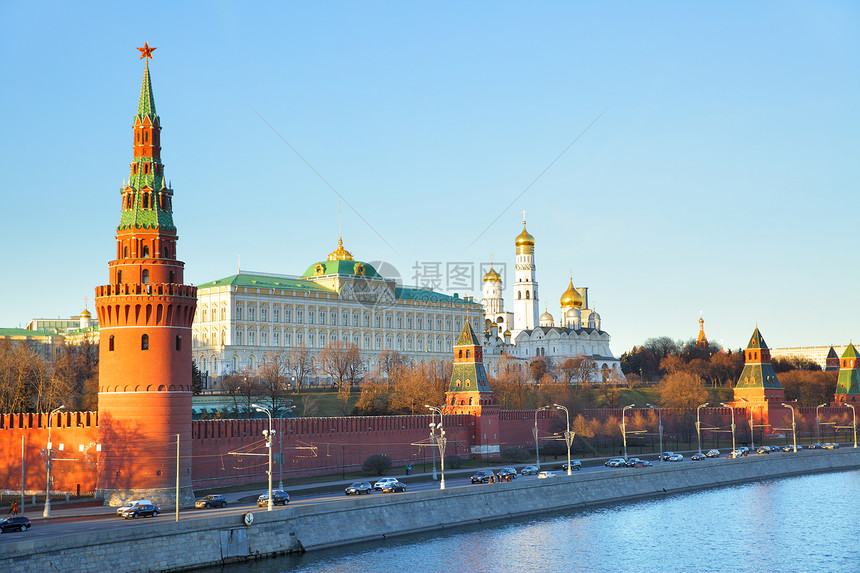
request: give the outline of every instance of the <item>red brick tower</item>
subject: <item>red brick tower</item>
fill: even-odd
[[[499,444],[499,421],[500,407],[494,403],[493,394],[489,386],[482,359],[482,344],[467,321],[454,346],[454,361],[451,380],[446,396],[445,414],[466,414],[471,416],[471,431],[470,442],[472,455],[479,457],[498,456],[500,451]]]
[[[160,154],[160,120],[156,113],[147,60],[144,72],[138,108],[133,127],[133,157],[129,182],[121,191],[121,217],[116,236],[116,259],[109,263],[109,285],[96,287],[96,307],[100,324],[99,413],[99,441],[101,445],[98,486],[107,504],[114,505],[131,498],[145,498],[167,507],[175,506],[177,467],[177,434],[179,438],[180,505],[193,501],[191,485],[191,327],[196,305],[196,287],[183,284],[184,263],[176,259],[177,232],[172,219],[173,190],[165,182]],[[151,58],[152,49],[146,43],[140,58]]]

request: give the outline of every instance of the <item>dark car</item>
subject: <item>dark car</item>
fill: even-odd
[[[29,518],[21,516],[16,517],[11,517],[3,519],[0,523],[0,532],[5,533],[15,531],[25,531],[31,527],[31,522]]]
[[[349,495],[353,494],[357,495],[364,494],[370,494],[373,489],[370,483],[366,482],[356,482],[345,488],[345,495]]]
[[[658,459],[662,461],[669,461],[669,458],[676,454],[672,453],[674,452],[667,451],[662,453],[658,456]]]
[[[158,507],[151,504],[140,504],[123,511],[122,516],[125,519],[137,519],[141,517],[157,517],[160,510]]]
[[[538,474],[540,470],[537,466],[531,465],[527,465],[529,466],[526,466],[520,471],[521,475],[530,475],[534,474],[534,475]]]
[[[515,468],[511,467],[506,467],[499,470],[497,474],[500,478],[505,479],[509,476],[512,479],[516,478],[518,474]]]
[[[272,490],[273,505],[279,505],[277,504],[285,505],[290,502],[290,497],[288,493],[282,490]],[[258,497],[257,503],[258,507],[268,507],[268,493],[264,493]]]
[[[489,470],[480,470],[471,476],[471,483],[489,483],[490,478],[495,475],[493,471]]]
[[[772,451],[770,447],[768,446],[761,446],[756,450],[756,454],[762,455],[765,454],[770,454]]]
[[[642,461],[638,458],[628,458],[625,464],[626,467],[634,467],[637,462]]]
[[[581,461],[577,460],[572,460],[571,463],[571,470],[580,470],[581,468]],[[562,469],[566,471],[568,468],[567,462],[566,462],[562,465]]]
[[[698,453],[693,454],[691,458],[694,461],[699,461],[707,459],[707,455],[701,452],[696,452]]]
[[[384,493],[406,492],[406,485],[398,480],[393,482],[389,482],[384,485],[382,491]]]
[[[641,467],[651,467],[652,463],[648,460],[636,459],[632,467],[636,468]]]
[[[201,499],[195,502],[195,507],[209,509],[215,507],[224,507],[228,504],[224,496],[220,494],[211,494],[213,495],[208,495]]]
[[[710,449],[705,455],[709,458],[719,458],[721,454],[719,450],[717,449]]]

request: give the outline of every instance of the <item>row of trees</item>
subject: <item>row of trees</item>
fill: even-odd
[[[36,342],[15,343],[5,340],[0,343],[0,412],[47,412],[61,405],[70,410],[97,410],[98,378],[98,346],[87,340],[78,345],[61,346],[50,362],[45,355],[51,348]]]

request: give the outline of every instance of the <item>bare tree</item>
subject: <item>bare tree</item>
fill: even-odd
[[[307,347],[302,344],[293,348],[289,354],[289,368],[295,379],[296,387],[296,393],[298,394],[302,385],[307,377],[314,373],[314,367],[311,353]]]
[[[661,406],[673,408],[694,408],[705,401],[708,395],[701,378],[691,373],[682,371],[667,375],[660,383],[660,388]]]
[[[251,405],[257,399],[263,395],[263,389],[258,379],[250,371],[244,370],[237,373],[233,373],[226,376],[221,380],[219,385],[221,390],[232,398],[235,415],[238,417],[242,411],[248,419],[252,416]]]
[[[289,405],[290,401],[289,397],[290,395],[287,385],[286,368],[277,356],[271,356],[264,365],[260,367],[258,371],[260,390],[265,402],[273,414]]]
[[[340,390],[348,379],[349,373],[361,369],[360,359],[357,348],[352,343],[332,342],[327,345],[320,353],[319,357],[322,369],[332,380]]]
[[[390,390],[391,386],[396,383],[402,374],[405,366],[405,360],[402,354],[394,350],[385,350],[377,357],[378,369],[379,373],[385,376],[387,384]]]

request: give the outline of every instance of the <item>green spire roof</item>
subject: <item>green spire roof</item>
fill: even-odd
[[[466,322],[462,331],[460,335],[455,344],[455,346],[463,346],[467,345],[474,346],[481,346],[481,343],[478,339],[469,322]]]
[[[141,121],[148,116],[154,122],[157,117],[153,92],[147,62],[145,66],[140,95],[137,116]]]
[[[757,325],[747,347],[749,349],[767,349],[768,347],[765,342],[759,331]]]
[[[853,344],[854,343],[849,343],[842,355],[841,358],[858,358],[858,354],[856,349]]]

